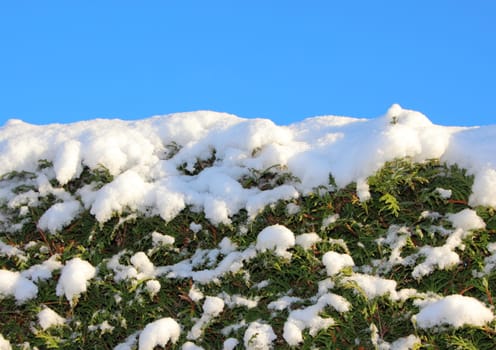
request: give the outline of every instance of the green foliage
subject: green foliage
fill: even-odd
[[[284,325],[292,311],[315,305],[321,282],[329,278],[333,285],[329,291],[351,301],[351,311],[339,312],[331,306],[325,306],[319,316],[334,319],[334,325],[313,335],[305,329],[299,349],[373,349],[370,328],[374,324],[382,341],[391,342],[412,334],[423,341],[417,349],[492,349],[496,347],[495,321],[484,327],[417,329],[410,318],[420,310],[411,298],[397,300],[386,294],[372,298],[356,283],[345,279],[353,274],[350,266],[331,278],[321,260],[326,252],[348,253],[354,259],[355,271],[397,281],[396,290],[412,288],[421,293],[435,293],[440,295],[461,294],[473,297],[492,307],[496,285],[496,271],[482,274],[489,255],[488,245],[496,241],[496,211],[485,207],[474,208],[486,224],[486,228],[472,232],[463,239],[464,249],[456,249],[461,263],[445,268],[435,267],[431,273],[419,279],[412,278],[412,270],[426,258],[418,254],[423,247],[438,247],[446,243],[447,237],[439,231],[453,229],[444,215],[467,208],[473,179],[464,169],[440,163],[436,160],[416,164],[409,159],[399,159],[388,163],[368,180],[371,196],[367,202],[360,202],[354,184],[338,189],[330,174],[331,191],[323,187],[310,194],[268,206],[254,218],[249,219],[244,209],[232,216],[230,225],[212,225],[203,214],[187,207],[169,223],[157,216],[125,212],[100,225],[87,209],[57,235],[46,234],[37,229],[38,218],[57,200],[53,196],[42,197],[20,218],[18,208],[0,207],[0,214],[7,220],[0,230],[0,240],[25,251],[25,259],[0,253],[1,268],[20,271],[41,263],[56,253],[63,262],[78,256],[98,267],[98,274],[72,308],[67,299],[54,295],[60,271],[54,271],[53,278],[38,282],[38,297],[19,306],[13,297],[1,297],[0,316],[1,333],[18,349],[26,342],[41,349],[111,349],[135,332],[142,330],[148,323],[167,316],[176,318],[183,328],[178,344],[187,341],[187,333],[203,313],[203,302],[192,300],[189,293],[193,285],[206,296],[235,295],[258,302],[256,307],[239,304],[225,307],[221,314],[206,325],[202,337],[194,342],[206,349],[221,349],[226,337],[236,337],[242,345],[246,324],[226,335],[221,331],[227,327],[258,320],[271,324],[278,337],[273,348],[292,349],[282,338]],[[288,250],[292,258],[281,257],[273,251],[260,252],[242,263],[242,268],[231,271],[208,283],[197,283],[190,277],[177,277],[162,274],[155,277],[162,286],[155,296],[147,293],[146,284],[150,278],[117,280],[107,263],[116,253],[123,252],[119,263],[130,266],[134,253],[145,252],[154,266],[171,266],[196,256],[199,262],[194,270],[213,270],[226,256],[219,251],[219,243],[227,236],[242,251],[254,247],[260,230],[275,224],[285,225],[297,235],[312,232],[320,237],[307,250],[298,245]],[[264,190],[299,181],[285,169],[275,165],[264,170],[251,169],[240,181],[243,187]],[[106,168],[89,169],[85,167],[81,175],[63,187],[73,195],[81,186],[89,185],[99,189],[114,178]],[[35,174],[15,171],[0,178],[0,184],[17,194],[38,191],[32,182]],[[68,320],[65,325],[42,330],[37,323],[37,314],[44,304]],[[383,242],[389,233],[400,230],[406,241],[398,255],[404,259],[411,258],[413,263],[388,264],[394,248]],[[182,168],[184,174],[192,176],[215,164],[216,156],[214,150],[208,159],[197,160],[193,171]],[[155,231],[174,238],[175,244],[154,246],[151,235]],[[299,298],[286,308],[277,311],[269,305],[284,296]],[[173,157],[181,148],[172,143],[166,157]],[[21,223],[23,227],[15,233],[6,229],[11,223]],[[437,188],[451,190],[451,197],[443,199]],[[200,224],[202,229],[195,233],[190,228],[191,223]],[[291,215],[287,214],[289,203],[299,209]],[[106,331],[98,328],[105,320],[112,328]],[[53,166],[48,162],[41,162],[40,168],[47,169]],[[213,259],[198,259],[200,252]],[[179,349],[180,344],[168,348]]]
[[[114,177],[106,167],[100,164],[95,168],[91,170],[88,166],[84,166],[81,174],[79,177],[68,182],[64,187],[67,191],[71,193],[75,193],[78,189],[85,185],[92,184],[96,190],[113,181]]]

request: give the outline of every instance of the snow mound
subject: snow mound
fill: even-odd
[[[430,328],[438,326],[447,325],[457,328],[467,325],[480,326],[492,321],[494,318],[492,311],[475,298],[458,295],[450,295],[439,300],[429,303],[421,309],[419,313],[414,316],[417,324],[421,328]]]
[[[24,277],[20,273],[16,271],[14,272],[2,269],[0,272],[0,296],[14,296],[17,301],[22,303],[28,300],[36,297],[38,292],[38,287],[30,280]]]
[[[329,276],[333,276],[340,272],[343,268],[347,267],[351,267],[355,265],[353,260],[351,256],[347,254],[343,254],[331,251],[327,252],[323,255],[322,261],[326,268],[327,274]]]
[[[269,324],[262,323],[257,321],[251,322],[246,330],[243,338],[244,342],[245,349],[250,350],[263,350],[272,348],[272,343],[277,337],[272,328]]]
[[[287,250],[295,245],[295,237],[293,232],[284,226],[277,224],[264,228],[258,235],[256,245],[256,249],[262,252],[274,249],[276,254],[283,257],[291,257],[291,254]]]
[[[40,326],[43,330],[45,330],[53,326],[63,325],[65,323],[66,319],[62,317],[53,310],[48,307],[46,307],[41,311],[37,315]]]
[[[139,350],[153,350],[156,346],[160,346],[165,347],[168,342],[175,344],[179,338],[181,330],[179,324],[172,318],[167,317],[155,321],[149,324],[144,328],[139,337]]]
[[[88,281],[94,277],[96,273],[96,269],[90,263],[79,258],[73,258],[66,263],[62,270],[61,275],[56,287],[56,295],[59,296],[65,295],[66,299],[72,304],[74,303],[74,298],[78,298],[80,294],[86,291]]]
[[[470,209],[465,209],[455,214],[448,214],[448,218],[453,224],[456,228],[460,228],[466,231],[471,230],[478,229],[482,229],[486,226],[483,220],[477,214],[474,210]]]

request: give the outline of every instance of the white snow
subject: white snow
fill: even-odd
[[[160,290],[161,289],[161,285],[159,281],[157,280],[150,280],[146,282],[145,287],[147,291],[150,295],[152,297],[156,295]]]
[[[485,224],[483,220],[479,217],[475,211],[471,209],[465,209],[455,214],[448,214],[448,219],[453,223],[454,227],[463,229],[465,231],[485,228]]]
[[[140,333],[141,332],[135,332],[126,338],[126,340],[122,343],[121,343],[114,347],[114,350],[132,350],[134,346],[137,342],[137,338]]]
[[[452,195],[452,190],[448,189],[438,188],[436,188],[436,192],[440,195],[441,198],[445,199],[449,199]]]
[[[193,284],[190,289],[188,296],[192,301],[196,302],[201,301],[204,297],[204,295],[198,288],[195,284]]]
[[[92,332],[100,330],[100,334],[111,333],[112,333],[115,328],[114,326],[110,325],[110,323],[106,320],[105,319],[102,323],[95,325],[89,325],[88,327],[88,331]]]
[[[299,235],[295,237],[295,244],[300,246],[305,249],[309,249],[315,244],[322,241],[322,240],[319,235],[313,232],[311,233],[306,233]]]
[[[4,255],[5,256],[10,257],[14,256],[21,260],[25,260],[27,259],[24,251],[21,250],[13,246],[7,244],[0,240],[0,255]]]
[[[326,293],[319,298],[316,304],[310,306],[305,308],[292,311],[284,325],[283,337],[290,346],[295,346],[303,341],[303,331],[308,328],[310,336],[315,336],[320,329],[325,329],[334,324],[334,320],[331,318],[324,318],[319,315],[326,306],[332,306],[337,312],[345,312],[349,310],[351,306],[349,302],[341,296],[331,293]]]
[[[43,330],[45,330],[53,326],[63,325],[66,321],[66,319],[61,316],[55,312],[55,311],[48,307],[44,307],[42,311],[40,311],[37,315],[40,326]]]
[[[325,218],[322,223],[321,230],[325,230],[328,226],[336,222],[339,218],[339,214],[334,214]]]
[[[35,282],[42,280],[47,280],[51,278],[53,271],[61,269],[63,266],[59,259],[59,255],[55,254],[51,256],[51,257],[39,264],[32,265],[29,269],[23,270],[21,273],[22,276],[31,280]]]
[[[327,274],[329,276],[333,276],[340,272],[343,268],[347,267],[351,267],[355,265],[353,260],[351,256],[347,254],[343,254],[332,251],[325,253],[322,258],[322,261],[326,268]]]
[[[36,297],[38,292],[38,287],[30,280],[22,276],[19,272],[0,269],[0,296],[14,296],[17,301],[21,303]]]
[[[2,334],[0,332],[0,350],[12,350],[12,348],[10,342],[4,338]]]
[[[223,346],[223,350],[234,350],[237,345],[239,344],[239,341],[235,338],[229,338],[225,340]]]
[[[187,339],[193,340],[197,340],[202,336],[204,328],[212,319],[220,315],[224,308],[224,300],[218,297],[207,296],[203,304],[203,313],[200,319],[199,318],[190,331],[187,336]]]
[[[400,338],[396,340],[391,344],[390,349],[391,350],[405,350],[416,349],[416,346],[421,344],[421,339],[418,337],[414,335],[408,335],[410,336]]]
[[[137,272],[136,278],[139,279],[152,278],[155,274],[155,267],[148,257],[144,252],[137,252],[132,256],[130,260],[132,265],[133,265]]]
[[[175,242],[175,238],[169,235],[164,235],[158,232],[154,231],[151,235],[152,235],[152,240],[154,247],[161,245],[173,245]]]
[[[243,340],[244,344],[246,350],[265,350],[272,349],[272,342],[277,338],[271,326],[268,324],[257,321],[253,321],[255,322],[250,323],[244,334]]]
[[[286,295],[268,304],[267,308],[280,311],[290,307],[292,303],[298,302],[302,300],[301,298],[292,296],[288,296]]]
[[[239,307],[245,307],[249,309],[257,307],[259,299],[257,296],[255,299],[251,299],[243,296],[239,294],[230,295],[225,292],[223,292],[218,295],[224,300],[224,301],[226,305],[230,308]]]
[[[63,228],[72,221],[75,216],[82,210],[82,208],[79,202],[75,200],[61,203],[56,203],[45,212],[39,220],[38,225],[42,230],[48,231],[51,233],[55,233]]]
[[[198,346],[192,342],[191,341],[187,341],[182,345],[181,350],[205,350],[203,349],[205,348]]]
[[[478,300],[474,298],[460,295],[450,295],[439,300],[428,303],[422,306],[421,311],[413,317],[417,325],[421,328],[430,328],[438,326],[447,325],[457,328],[461,327],[465,325],[481,326],[493,320],[494,316],[492,311]]]
[[[344,281],[352,281],[356,283],[358,287],[360,292],[363,292],[368,299],[371,299],[385,295],[388,295],[394,300],[398,298],[398,295],[396,290],[397,282],[394,280],[387,279],[376,276],[356,273],[351,276],[344,278]]]
[[[458,163],[476,176],[469,204],[496,206],[496,157],[493,144],[496,133],[496,127],[448,127],[433,125],[423,114],[393,105],[384,116],[374,119],[362,119],[329,116],[312,118],[287,126],[276,126],[270,120],[256,119],[249,120],[226,114],[204,111],[149,118],[140,121],[96,120],[71,124],[58,124],[35,126],[20,122],[8,122],[0,131],[0,175],[15,170],[35,171],[39,158],[54,162],[54,178],[62,185],[79,176],[84,166],[94,169],[104,165],[115,177],[113,181],[99,189],[90,187],[80,193],[83,203],[100,222],[104,222],[127,207],[145,213],[151,208],[168,222],[189,204],[202,209],[214,223],[228,223],[233,215],[244,207],[252,217],[264,206],[282,198],[291,199],[312,191],[317,186],[326,186],[331,172],[339,188],[356,181],[359,198],[363,201],[368,198],[368,186],[365,179],[389,160],[410,155],[415,161],[438,158],[450,164]],[[250,168],[263,171],[276,163],[301,180],[265,191],[254,188],[244,189],[237,180],[248,173]],[[185,163],[191,171],[197,159],[208,159],[213,149],[217,151],[215,167],[207,168],[194,177],[181,173],[177,168]],[[76,214],[74,203],[64,220],[53,218],[53,224],[42,224],[58,229],[72,220]],[[162,156],[173,141],[178,147],[178,152],[168,160]]]
[[[74,299],[79,297],[81,293],[85,292],[87,289],[88,281],[94,277],[96,273],[96,269],[90,263],[79,258],[74,258],[66,262],[65,266],[62,269],[61,275],[56,287],[56,295],[59,296],[65,295],[66,299],[72,304],[74,303]]]
[[[150,323],[143,329],[139,336],[139,350],[153,350],[156,346],[160,346],[164,347],[169,341],[174,344],[176,343],[179,338],[181,332],[180,325],[173,319],[169,317],[165,317]]]
[[[201,231],[202,227],[202,225],[201,224],[197,224],[193,222],[192,222],[189,227],[194,233],[197,233]]]
[[[295,238],[294,233],[283,225],[276,224],[265,228],[259,233],[257,238],[256,249],[262,252],[274,249],[276,254],[280,256],[288,258],[291,257],[291,253],[286,251],[295,245]]]

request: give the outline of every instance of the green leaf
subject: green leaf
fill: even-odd
[[[386,209],[395,216],[398,217],[399,215],[400,207],[398,202],[395,196],[394,196],[389,193],[385,193],[385,194],[381,196],[379,200],[387,205]],[[383,209],[379,210],[382,211],[382,210]]]

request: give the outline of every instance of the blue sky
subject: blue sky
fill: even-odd
[[[0,126],[11,117],[38,124],[104,118],[140,119],[153,115],[205,109],[227,112],[241,116],[269,118],[278,124],[286,124],[312,116],[330,114],[372,118],[384,114],[393,102],[423,112],[435,123],[446,125],[473,125],[496,124],[496,2],[488,0],[322,1],[258,1],[191,1],[125,1],[50,1],[0,1]]]

